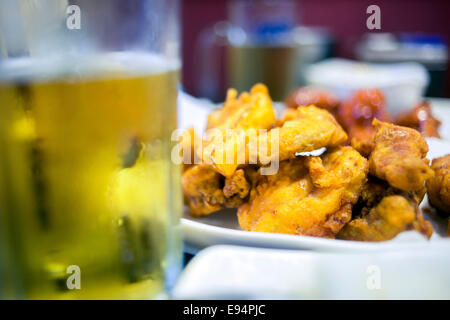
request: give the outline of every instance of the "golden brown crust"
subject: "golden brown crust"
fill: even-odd
[[[230,198],[236,195],[241,199],[245,198],[248,194],[250,189],[250,185],[248,181],[247,181],[245,177],[245,173],[243,169],[240,169],[235,171],[235,172],[232,176],[225,179],[225,185],[223,190],[225,197]]]
[[[328,111],[312,106],[299,107],[295,110],[287,112],[282,120],[279,121],[280,128],[273,128],[268,135],[259,136],[258,141],[259,145],[269,146],[270,151],[271,145],[278,142],[279,145],[277,158],[280,161],[295,157],[296,153],[308,152],[319,149],[323,147],[335,147],[340,145],[347,140],[347,134]],[[266,164],[274,156],[264,152],[258,154],[258,159]]]
[[[257,129],[271,129],[275,124],[276,120],[271,98],[269,96],[267,87],[262,84],[257,84],[252,87],[251,92],[243,92],[238,97],[236,89],[229,89],[226,100],[222,108],[211,112],[208,117],[207,130],[212,133],[211,139],[207,141],[203,141],[203,148],[201,158],[206,162],[212,164],[215,169],[221,174],[225,176],[231,176],[239,166],[240,162],[236,159],[238,155],[247,154],[247,137],[258,133]],[[248,163],[248,154],[241,162]],[[227,161],[227,156],[236,161]]]
[[[349,222],[337,235],[338,239],[365,241],[383,241],[392,239],[400,233],[409,230],[415,230],[430,238],[433,231],[431,224],[423,219],[423,217],[417,205],[404,197],[399,195],[385,196],[378,205],[370,210],[366,215],[355,219]]]
[[[371,174],[389,182],[392,186],[405,191],[413,191],[422,189],[426,180],[433,176],[433,172],[428,165],[428,161],[425,157],[428,151],[428,145],[420,133],[413,129],[399,126],[379,121],[376,118],[373,123],[376,129],[374,141],[374,147],[370,155],[369,163]]]
[[[426,185],[428,192],[428,197],[431,205],[438,209],[442,213],[446,215],[450,215],[450,154],[434,159],[431,166],[431,169],[434,170],[435,176],[427,180]]]
[[[182,186],[185,198],[190,208],[190,213],[197,216],[206,215],[224,208],[237,208],[243,203],[249,192],[250,186],[246,179],[242,169],[236,171],[234,175],[226,179],[218,173],[210,165],[202,164],[194,165],[186,170],[182,176]]]
[[[331,238],[351,219],[351,207],[357,200],[361,189],[366,180],[368,168],[367,160],[351,147],[339,147],[318,158],[314,157],[309,159],[302,157],[281,162],[278,174],[271,176],[261,176],[256,186],[251,192],[249,202],[242,205],[238,211],[239,222],[243,230],[265,232],[287,233]]]

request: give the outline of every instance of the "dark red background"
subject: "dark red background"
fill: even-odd
[[[413,32],[436,33],[441,34],[448,43],[450,36],[450,0],[374,0],[370,1],[362,0],[299,0],[300,6],[300,18],[303,25],[322,26],[329,28],[335,38],[337,44],[335,52],[337,56],[352,58],[355,44],[362,35],[367,32],[366,23],[367,16],[366,9],[370,4],[377,4],[381,10],[381,32]],[[188,92],[195,94],[196,67],[195,52],[196,42],[201,31],[215,22],[227,19],[227,0],[183,0],[182,5],[183,73],[182,78],[183,84]],[[450,78],[449,73],[447,69],[446,80],[446,96],[450,96]]]

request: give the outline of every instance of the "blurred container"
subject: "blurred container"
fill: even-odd
[[[368,62],[387,63],[410,62],[416,62],[425,66],[428,71],[430,78],[430,84],[425,94],[427,96],[443,97],[445,88],[445,73],[448,67],[448,49],[441,36],[437,35],[421,34],[401,34],[397,36],[390,33],[372,33],[366,35],[356,48],[356,55],[359,60]]]
[[[299,27],[298,11],[297,1],[266,1],[232,1],[229,7],[229,21],[221,21],[203,32],[197,45],[197,53],[199,64],[199,74],[197,94],[217,101],[223,99],[224,89],[231,86],[240,91],[247,90],[256,82],[263,82],[268,86],[273,99],[282,100],[287,93],[299,85],[303,84],[303,72],[305,65],[321,60],[329,55],[331,38],[327,31],[321,28],[315,28]],[[219,79],[225,73],[226,82],[221,86]],[[222,65],[226,65],[224,70],[220,70]]]
[[[344,99],[350,95],[355,90],[366,88],[376,88],[382,90],[383,94],[385,95],[389,112],[394,115],[404,110],[408,110],[421,101],[426,88],[429,82],[429,77],[425,67],[417,63],[377,64],[371,64],[342,59],[330,59],[310,66],[306,73],[307,84],[326,88],[334,92],[340,99]]]

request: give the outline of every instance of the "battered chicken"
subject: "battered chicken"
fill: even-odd
[[[326,90],[314,87],[302,87],[297,89],[293,92],[286,98],[285,103],[287,107],[295,109],[300,106],[314,105],[320,108],[325,109],[334,115],[337,111],[339,105],[339,101],[336,96]]]
[[[356,217],[365,216],[369,211],[375,207],[380,203],[383,198],[394,195],[400,195],[413,202],[419,205],[422,201],[426,192],[425,186],[419,190],[408,192],[395,188],[391,186],[385,181],[369,175],[367,183],[363,186],[360,197],[357,203],[353,209],[353,216]]]
[[[244,138],[247,134],[247,130],[264,129],[270,129],[275,123],[275,115],[267,88],[260,84],[254,86],[249,93],[245,92],[238,97],[235,89],[228,90],[227,99],[223,108],[214,111],[208,116],[207,130],[213,130],[209,140],[207,131],[206,140],[202,141],[202,148],[195,149],[192,145],[190,149],[185,145],[189,142],[198,142],[199,138],[190,130],[183,135],[182,146],[191,152],[190,156],[183,153],[184,160],[194,161],[193,153],[201,163],[192,165],[184,165],[184,172],[182,178],[182,185],[186,201],[189,205],[192,215],[205,215],[223,208],[237,207],[242,203],[249,193],[250,185],[246,178],[243,169],[237,169],[240,163],[233,160],[237,154],[245,156],[245,148],[248,141],[239,139],[241,134]],[[221,156],[232,155],[232,161],[228,162]],[[253,170],[250,166],[248,169],[251,179]],[[234,131],[226,131],[230,129]]]
[[[214,114],[209,121],[208,127],[216,126],[215,129],[226,128],[235,129],[231,131],[227,131],[218,137],[213,137],[203,150],[204,158],[208,158],[218,172],[225,176],[230,176],[242,164],[256,163],[264,165],[276,161],[280,161],[295,157],[296,153],[311,151],[325,147],[334,147],[340,145],[347,140],[347,135],[331,114],[327,111],[313,106],[300,107],[286,115],[284,119],[277,123],[281,126],[264,133],[255,132],[255,129],[264,129],[275,121],[266,122],[261,120],[268,118],[261,115],[270,112],[262,112],[250,122],[228,121],[224,118],[222,122],[227,124],[218,127],[220,115]],[[272,105],[267,95],[262,101],[251,102],[256,105]],[[236,107],[233,103],[226,102],[223,112],[228,113],[227,109]],[[235,94],[230,94],[227,100],[233,101]],[[262,94],[262,92],[252,89],[252,94]],[[235,118],[233,112],[231,118]]]
[[[434,159],[431,166],[431,169],[434,170],[435,176],[427,180],[426,185],[428,193],[428,197],[431,205],[438,209],[442,213],[446,215],[450,215],[450,153],[442,157]]]
[[[422,190],[425,181],[433,176],[433,172],[428,165],[428,161],[425,157],[428,151],[428,145],[420,133],[413,129],[399,126],[379,121],[376,119],[372,122],[376,129],[374,140],[374,147],[370,155],[369,163],[370,167],[370,173],[379,178],[387,181],[394,187],[406,191]]]
[[[373,138],[375,133],[375,129],[372,125],[373,118],[376,118],[382,121],[390,121],[389,117],[386,110],[386,104],[384,96],[378,89],[363,89],[357,91],[340,105],[337,118],[347,132],[352,146],[365,156],[368,156],[373,146]]]
[[[269,129],[274,126],[276,120],[274,111],[267,87],[261,84],[257,84],[251,89],[250,93],[244,92],[238,97],[235,89],[229,89],[226,100],[222,108],[214,111],[208,117],[207,130],[207,135],[210,134],[204,142],[202,153],[202,159],[207,163],[212,164],[217,171],[225,176],[232,176],[239,165],[248,163],[248,154],[247,146],[249,137],[259,135],[259,129]]]
[[[431,111],[429,103],[425,101],[417,106],[412,110],[402,114],[396,119],[396,124],[403,126],[409,127],[415,129],[421,133],[423,137],[435,137],[439,138],[440,136],[438,132],[441,122],[434,117]]]
[[[350,146],[337,148],[328,152],[324,156],[311,158],[301,157],[281,162],[278,173],[270,176],[260,176],[255,188],[251,190],[249,202],[239,206],[238,215],[239,224],[243,230],[252,231],[283,233],[333,238],[336,234],[351,218],[353,204],[357,201],[361,189],[366,180],[368,169],[368,161]]]
[[[236,89],[229,89],[227,93],[226,100],[222,108],[213,111],[209,114],[206,129],[210,129],[214,128],[221,129],[248,129],[253,128],[270,129],[274,124],[276,119],[271,99],[266,86],[262,84],[256,84],[251,88],[250,92],[243,92],[238,96]]]
[[[338,239],[365,241],[381,241],[390,240],[403,231],[411,230],[415,230],[430,238],[433,231],[430,222],[424,220],[417,204],[400,195],[391,195],[383,198],[379,204],[365,215],[350,222],[336,235]]]
[[[339,108],[340,121],[349,133],[352,146],[342,146],[348,139],[347,134],[329,111],[335,113],[339,103],[333,96],[309,88],[297,91],[288,103],[304,105],[296,108],[289,108],[281,119],[276,120],[270,97],[265,85],[255,85],[249,93],[245,92],[238,96],[236,90],[229,89],[224,107],[209,114],[207,126],[208,131],[201,149],[192,148],[182,156],[191,161],[200,159],[201,163],[185,166],[182,178],[182,185],[186,201],[192,214],[200,216],[225,208],[238,208],[238,220],[242,229],[249,231],[282,233],[354,240],[371,241],[389,240],[404,230],[417,230],[430,238],[432,231],[431,225],[424,220],[418,206],[425,193],[425,182],[428,178],[430,199],[435,206],[449,209],[450,197],[448,191],[449,180],[448,167],[449,160],[437,160],[433,167],[436,172],[436,179],[425,158],[429,148],[419,133],[413,129],[394,125],[373,119],[388,120],[383,95],[377,90],[361,90]],[[304,157],[297,154],[324,148],[328,151],[320,157]],[[274,161],[280,166],[274,175],[263,175],[261,171]],[[201,140],[191,131],[186,132],[181,145]],[[313,102],[319,106],[307,105]]]
[[[278,154],[271,154],[263,151],[266,150],[258,150],[258,161],[265,163],[278,157],[279,161],[295,157],[296,153],[308,152],[319,149],[323,147],[335,147],[340,145],[347,140],[347,135],[335,119],[328,111],[312,106],[303,106],[293,110],[288,111],[279,123],[280,127],[271,130],[268,135],[263,135],[259,137],[258,142],[260,146],[267,146],[270,151],[273,144],[279,142]]]
[[[198,216],[205,215],[224,208],[236,208],[240,206],[249,193],[250,185],[246,180],[244,170],[240,169],[235,172],[231,177],[227,178],[222,176],[209,165],[203,164],[198,164],[187,169],[182,176],[182,186],[185,198],[190,208],[191,213]]]

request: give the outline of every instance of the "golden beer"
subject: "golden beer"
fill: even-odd
[[[171,133],[176,127],[176,97],[179,65],[155,55],[111,53],[78,61],[51,62],[27,60],[12,62],[0,76],[0,252],[0,297],[7,298],[18,297],[36,299],[86,299],[95,298],[127,299],[154,298],[164,292],[165,280],[176,272],[181,246],[177,224],[181,208],[181,195],[179,191],[179,168],[171,162]]]

